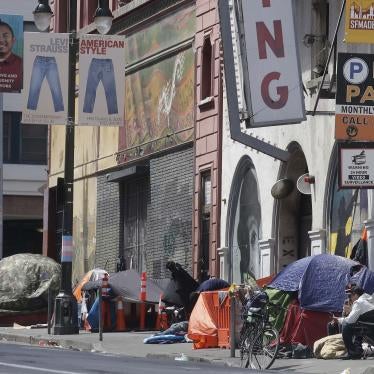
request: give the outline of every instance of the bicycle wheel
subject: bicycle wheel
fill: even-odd
[[[240,348],[240,352],[241,366],[243,368],[247,368],[249,365],[249,351],[250,341],[249,334],[246,334],[246,336],[243,336],[243,340],[241,340],[239,348]]]
[[[278,331],[273,328],[268,327],[258,333],[250,346],[249,351],[249,361],[251,368],[255,369],[262,370],[270,368],[274,361],[278,352],[279,346],[279,335]]]
[[[249,349],[251,341],[252,336],[254,332],[254,331],[253,327],[248,324],[245,324],[242,329],[240,336],[239,349],[240,353],[241,367],[246,369],[249,365]]]

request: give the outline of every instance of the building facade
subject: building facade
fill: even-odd
[[[297,124],[257,128],[242,128],[245,133],[289,152],[288,162],[277,160],[231,139],[220,30],[218,2],[210,0],[169,0],[157,1],[139,0],[126,2],[111,1],[114,18],[111,33],[126,36],[125,66],[125,125],[121,127],[76,127],[74,186],[74,247],[73,282],[92,267],[101,267],[114,272],[118,257],[123,256],[127,268],[145,271],[152,277],[161,278],[167,276],[165,265],[170,260],[179,262],[197,279],[201,280],[209,276],[219,276],[233,282],[244,282],[248,276],[263,277],[277,272],[291,262],[309,255],[327,252],[348,257],[365,224],[370,226],[372,194],[363,190],[342,190],[338,188],[337,143],[334,138],[335,114],[336,66],[337,52],[367,52],[371,47],[360,45],[354,46],[344,43],[344,19],[338,29],[336,48],[328,65],[327,75],[314,112],[323,71],[332,45],[342,3],[334,4],[326,0],[312,0],[294,5],[296,32],[307,120]],[[50,142],[50,173],[45,225],[45,254],[58,257],[58,240],[61,211],[58,196],[58,178],[63,176],[64,144],[64,126],[51,127]],[[80,1],[78,7],[78,33],[96,33],[91,17],[96,7],[91,1]],[[244,107],[241,45],[234,43],[235,70],[239,103]],[[55,16],[52,31],[66,32],[67,7],[64,1],[54,0]],[[278,180],[287,180],[293,187],[287,196],[272,197],[272,189]],[[307,191],[300,192],[298,181],[308,175]],[[235,36],[235,17],[232,13],[232,31]]]
[[[111,34],[123,35],[126,41],[125,58],[125,123],[123,127],[75,127],[74,222],[73,233],[75,253],[73,263],[73,282],[80,278],[84,272],[94,267],[101,267],[115,272],[117,260],[122,256],[126,267],[146,272],[151,278],[167,277],[166,261],[176,261],[197,278],[210,274],[217,275],[216,250],[218,243],[219,212],[220,124],[219,110],[222,106],[219,85],[220,75],[217,13],[215,8],[210,8],[209,1],[169,0],[157,1],[142,0],[125,2],[110,1],[114,17]],[[64,126],[51,127],[49,188],[45,225],[46,232],[44,254],[59,258],[62,208],[59,197],[59,178],[63,177],[64,159]],[[97,32],[91,20],[97,5],[92,0],[78,2],[78,35]],[[65,1],[54,0],[54,18],[51,32],[65,32],[68,9]]]
[[[3,93],[3,100],[3,218],[3,258],[18,253],[42,253],[43,237],[43,195],[47,180],[47,152],[48,126],[21,124],[22,98],[22,93]],[[24,31],[29,32],[38,31],[34,25],[32,12],[35,7],[34,3],[27,0],[17,0],[0,4],[0,14],[15,15],[23,16],[24,22]]]
[[[232,140],[230,136],[227,102],[225,97],[224,104],[222,167],[221,244],[222,276],[232,281],[243,282],[248,275],[263,277],[277,272],[291,262],[306,256],[325,252],[349,257],[353,246],[359,238],[367,220],[371,215],[370,191],[362,189],[338,189],[338,162],[337,143],[334,138],[335,122],[336,60],[338,52],[369,52],[373,49],[366,45],[351,45],[344,43],[344,16],[337,33],[336,53],[332,53],[324,85],[321,90],[316,112],[314,112],[319,85],[322,81],[322,75],[333,41],[343,1],[314,0],[294,3],[297,42],[301,67],[306,113],[306,120],[299,124],[257,128],[242,128],[246,133],[289,152],[290,157],[287,162],[282,162]],[[243,78],[240,73],[241,59],[241,46],[234,42],[234,55],[236,63],[239,102],[243,108],[244,93],[242,89]],[[273,198],[271,191],[276,182],[282,179],[292,180],[293,190],[284,198]],[[298,179],[305,174],[311,176],[308,193],[301,193],[297,186]],[[234,36],[236,20],[232,13],[232,31]]]

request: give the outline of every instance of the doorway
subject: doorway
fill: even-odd
[[[277,200],[276,209],[276,228],[277,250],[276,272],[278,272],[292,262],[310,255],[311,253],[311,245],[308,231],[312,230],[312,202],[311,195],[303,194],[297,190],[296,184],[299,177],[304,174],[308,173],[308,168],[304,153],[297,144],[293,144],[288,148],[291,155],[290,159],[281,171],[281,178],[286,178],[294,181],[294,188],[290,195],[283,199]]]
[[[146,270],[145,259],[146,235],[147,207],[149,186],[149,182],[147,177],[136,179],[130,179],[123,183],[122,192],[122,207],[123,235],[123,248],[120,254],[124,256],[126,269],[136,269],[139,273]]]

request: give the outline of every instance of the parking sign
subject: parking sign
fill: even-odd
[[[335,138],[341,140],[356,140],[361,141],[370,140],[374,140],[374,85],[373,70],[374,56],[369,54],[360,54],[338,53],[337,81],[336,105],[335,126]]]

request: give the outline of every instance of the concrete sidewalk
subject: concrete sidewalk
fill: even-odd
[[[230,366],[240,366],[240,359],[237,351],[235,359],[230,357],[230,350],[217,348],[194,350],[191,343],[161,344],[144,344],[143,339],[150,336],[154,332],[139,332],[103,333],[103,342],[99,342],[99,334],[81,331],[79,335],[48,335],[47,329],[17,329],[9,327],[0,327],[0,340],[5,341],[37,345],[43,347],[61,347],[71,349],[137,357],[150,357],[164,359],[173,359],[183,358],[192,361],[201,361]],[[351,369],[350,374],[374,374],[374,357],[366,360],[342,361],[344,360],[287,359],[276,360],[272,367],[273,371],[283,371],[299,373],[310,373],[341,374],[347,367]],[[373,371],[366,371],[371,367]]]

